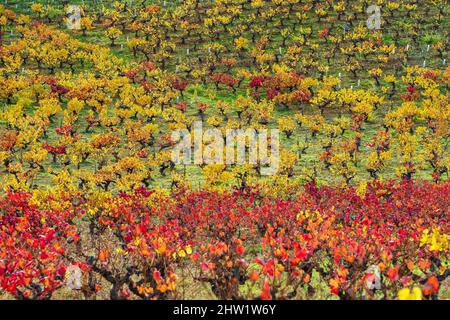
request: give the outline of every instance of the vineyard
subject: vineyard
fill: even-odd
[[[22,1],[5,0],[0,5],[0,299],[184,299],[258,299],[427,300],[450,299],[450,119],[449,14],[450,6],[446,0],[218,0],[150,1],[146,0]],[[279,149],[270,144],[270,159],[278,161],[276,174],[264,175],[269,163],[260,160],[242,163],[220,161],[229,151],[211,151],[217,143],[209,134],[249,130],[256,133],[279,130]],[[198,123],[202,123],[200,162],[181,163],[174,160],[175,130],[185,130],[190,135]],[[252,140],[243,138],[244,151],[252,153]]]

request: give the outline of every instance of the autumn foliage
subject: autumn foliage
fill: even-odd
[[[419,286],[425,298],[436,298],[441,281],[448,277],[449,221],[450,184],[398,182],[372,182],[363,193],[353,188],[318,187],[312,182],[292,200],[263,197],[257,187],[225,193],[207,191],[189,192],[181,190],[169,196],[139,188],[133,192],[106,199],[93,205],[85,197],[78,195],[57,199],[49,195],[38,200],[26,193],[10,193],[2,198],[0,283],[2,290],[18,298],[48,298],[63,284],[66,268],[76,263],[91,275],[90,282],[83,284],[95,291],[101,280],[111,283],[110,297],[114,299],[125,298],[181,298],[180,275],[190,275],[192,281],[209,284],[215,297],[223,299],[291,299],[312,297],[318,285],[311,282],[313,276],[326,284],[330,294],[342,299],[373,298],[378,294],[387,299],[396,298],[398,291],[405,287]],[[55,201],[60,203],[59,209],[54,206]]]
[[[383,16],[380,30],[366,27],[368,1],[362,0],[201,0],[159,1],[157,5],[142,1],[81,1],[79,29],[67,27],[73,20],[65,2],[36,0],[31,4],[7,1],[0,5],[0,299],[50,299],[54,298],[115,299],[440,299],[449,297],[450,68],[448,64],[448,2],[441,0],[378,1]],[[197,163],[182,166],[173,160],[172,151],[177,142],[171,135],[177,129],[192,131],[199,120],[206,130],[280,130],[279,171],[271,176],[263,176],[264,163]]]

